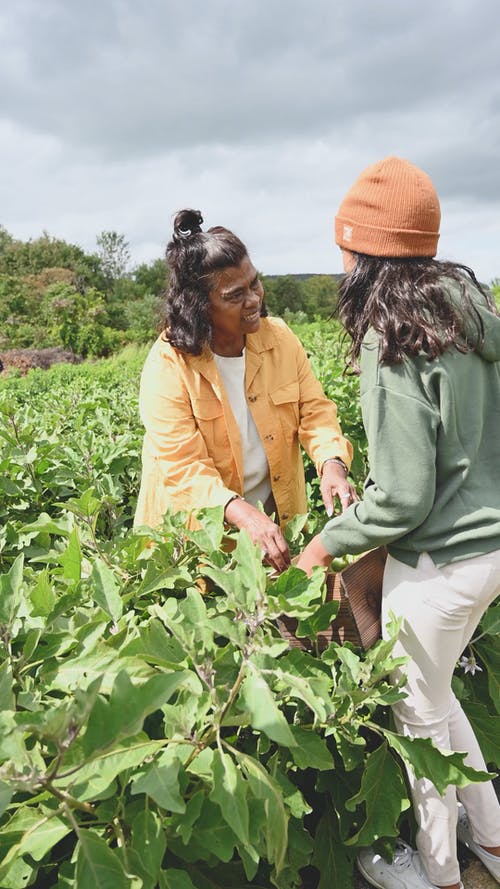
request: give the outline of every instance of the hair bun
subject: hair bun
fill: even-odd
[[[185,209],[177,213],[174,220],[174,240],[185,239],[201,232],[201,225],[203,222],[203,218],[199,210]]]

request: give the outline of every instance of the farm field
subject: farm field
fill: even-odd
[[[162,531],[131,530],[140,474],[141,427],[137,410],[138,378],[147,347],[129,347],[112,358],[79,365],[63,365],[0,381],[0,889],[158,889],[300,889],[352,889],[355,848],[376,841],[386,850],[401,830],[409,837],[413,828],[404,775],[404,761],[442,788],[480,778],[464,765],[462,754],[443,755],[428,743],[398,736],[391,725],[388,707],[402,692],[390,685],[391,642],[380,643],[367,653],[333,643],[322,655],[288,648],[277,632],[276,618],[284,612],[299,621],[299,632],[312,638],[334,618],[334,605],[324,603],[321,575],[309,580],[295,568],[272,580],[247,536],[232,533],[233,547],[227,545],[220,509],[202,512],[200,531],[185,531],[181,515],[166,516]],[[500,606],[492,605],[454,682],[492,769],[499,767],[500,701]],[[344,376],[339,331],[333,323],[315,322],[296,326],[326,393],[336,401],[343,429],[355,446],[353,477],[360,490],[366,470],[366,444],[359,410],[357,378]],[[307,532],[300,517],[290,526],[290,543],[295,552],[323,521],[313,466],[306,465],[311,512]]]

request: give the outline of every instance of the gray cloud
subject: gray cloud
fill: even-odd
[[[343,193],[363,166],[388,153],[404,155],[427,169],[436,183],[456,246],[472,255],[454,258],[481,262],[484,276],[500,273],[494,242],[499,237],[500,171],[496,147],[500,141],[500,92],[497,73],[500,45],[496,0],[425,0],[412,5],[395,0],[253,0],[252,4],[223,0],[186,0],[182,5],[169,0],[88,0],[84,5],[61,0],[20,0],[0,13],[1,166],[7,171],[3,223],[23,237],[46,228],[90,246],[95,234],[107,226],[127,233],[138,259],[157,254],[169,234],[170,216],[180,205],[200,204],[208,215],[241,231],[259,252],[258,264],[267,271],[332,271],[340,266],[331,244],[331,219]],[[454,223],[466,210],[473,221],[466,239]]]

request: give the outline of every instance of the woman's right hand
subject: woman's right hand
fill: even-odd
[[[247,531],[252,541],[260,546],[263,554],[263,560],[272,566],[279,574],[292,564],[289,549],[280,527],[276,524],[265,514],[241,498],[235,498],[228,503],[225,509],[224,517],[227,522]]]

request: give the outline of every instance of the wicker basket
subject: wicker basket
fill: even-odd
[[[283,615],[277,622],[280,633],[292,647],[299,647],[307,650],[324,649],[332,642],[343,643],[348,641],[365,649],[370,648],[381,636],[380,617],[383,573],[387,554],[385,548],[378,548],[363,555],[340,572],[327,574],[327,588],[326,601],[337,600],[340,605],[335,619],[325,631],[318,633],[316,643],[307,638],[298,638],[295,634],[297,627],[297,619]]]

